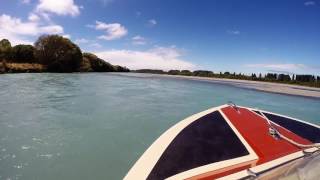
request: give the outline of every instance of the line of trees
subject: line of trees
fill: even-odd
[[[234,79],[249,80],[260,81],[275,82],[291,84],[296,84],[314,87],[320,87],[320,76],[308,75],[296,75],[294,74],[290,76],[289,74],[283,74],[271,73],[263,74],[261,73],[257,74],[253,73],[249,75],[242,73],[238,73],[232,72],[234,73],[227,72],[221,73],[223,72],[215,73],[211,71],[203,70],[190,71],[188,70],[173,70],[165,71],[161,70],[145,69],[140,69],[142,70],[137,70],[134,72],[141,73],[163,74],[174,75],[193,76],[204,77],[223,78]]]
[[[32,68],[38,68],[37,72],[63,72],[129,72],[130,70],[125,67],[113,65],[99,58],[95,55],[91,53],[82,53],[81,49],[74,43],[68,39],[58,35],[44,35],[39,37],[34,46],[21,44],[12,47],[10,41],[6,39],[0,40],[0,72],[29,72],[28,68],[21,70],[12,68],[13,64],[20,64],[16,67],[21,67],[21,64],[37,64]],[[284,83],[305,85],[307,86],[320,87],[320,76],[308,75],[294,75],[271,73],[263,74],[259,73],[258,75],[254,73],[250,75],[239,73],[222,72],[216,73],[211,71],[203,70],[192,71],[186,70],[172,70],[168,71],[148,69],[135,70],[135,72],[142,73],[165,74],[174,75],[193,76],[238,79],[260,81],[279,82]]]
[[[34,44],[34,46],[21,44],[12,47],[10,41],[6,39],[0,40],[0,65],[3,72],[9,72],[13,69],[7,68],[11,65],[17,63],[34,64],[38,64],[45,68],[44,72],[129,72],[130,70],[125,67],[111,65],[111,64],[99,58],[95,55],[91,53],[82,53],[81,49],[74,43],[70,40],[61,36],[57,35],[44,35],[39,37],[37,41]]]

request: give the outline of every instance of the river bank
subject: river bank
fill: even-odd
[[[307,97],[316,98],[320,98],[320,89],[318,88],[309,87],[303,86],[286,84],[267,82],[258,81],[240,80],[235,79],[215,78],[189,76],[173,75],[159,75],[171,78],[195,80],[213,82],[241,87],[251,89],[267,92],[283,94],[287,95],[291,95]]]

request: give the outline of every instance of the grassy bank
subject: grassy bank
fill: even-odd
[[[46,71],[46,67],[44,65],[36,63],[13,63],[1,62],[0,65],[0,73],[37,73],[44,72]]]

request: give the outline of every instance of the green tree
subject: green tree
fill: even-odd
[[[192,74],[192,72],[188,70],[182,70],[180,73],[180,75],[189,76],[193,75]]]
[[[2,39],[0,42],[0,60],[5,59],[10,59],[11,51],[12,48],[11,45],[10,41],[6,39]]]
[[[93,70],[91,66],[90,59],[89,59],[83,55],[82,61],[81,61],[79,69],[80,72],[92,72]]]
[[[117,65],[114,65],[113,67],[115,72],[130,72],[130,70],[126,67],[121,66]]]
[[[11,57],[12,61],[16,62],[25,63],[33,63],[37,61],[35,61],[34,52],[34,47],[31,45],[17,45],[13,47],[11,53]]]
[[[279,74],[278,77],[279,78],[276,80],[281,81],[289,82],[291,79],[289,75],[283,74]]]
[[[92,71],[97,72],[111,72],[115,71],[114,67],[109,63],[99,58],[95,55],[91,53],[83,53],[83,58],[84,60],[89,59],[87,60],[91,63],[90,64]]]
[[[212,71],[202,70],[196,70],[198,71],[193,71],[193,76],[209,77],[212,77],[213,76],[213,72]]]
[[[39,38],[35,43],[35,55],[38,61],[43,64],[46,65],[49,72],[73,72],[78,70],[82,59],[82,53],[79,47],[68,39],[58,35],[44,35],[39,37]]]
[[[180,72],[180,70],[170,70],[169,69],[168,74],[173,75],[178,75]]]
[[[224,72],[225,77],[226,76],[230,76],[230,72]]]
[[[266,80],[273,81],[277,79],[277,74],[275,73],[267,73],[267,75],[265,77]]]
[[[251,78],[252,80],[256,80],[257,78],[256,74],[254,73],[252,73]]]

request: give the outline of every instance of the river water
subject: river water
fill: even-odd
[[[122,179],[133,164],[151,143],[168,128],[189,115],[232,101],[240,105],[254,107],[294,117],[318,124],[320,124],[320,100],[316,99],[282,95],[263,92],[215,83],[176,79],[147,74],[86,73],[80,74],[44,74],[8,74],[0,75],[0,180],[12,180],[16,179],[31,180],[53,180]]]

